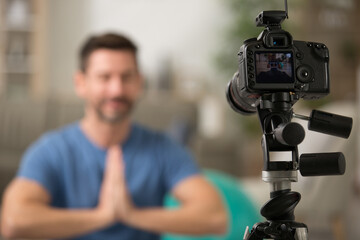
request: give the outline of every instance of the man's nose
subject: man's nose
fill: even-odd
[[[123,83],[121,77],[113,77],[110,82],[108,91],[109,91],[111,95],[115,96],[122,95],[124,91],[124,88]]]

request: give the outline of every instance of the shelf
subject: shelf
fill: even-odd
[[[21,98],[26,99],[30,98],[39,99],[45,96],[45,78],[46,70],[45,66],[46,50],[44,50],[45,41],[44,37],[46,29],[46,22],[47,0],[0,0],[0,30],[0,98],[13,99]]]
[[[19,74],[28,75],[32,75],[36,73],[33,71],[24,71],[18,70],[20,71],[1,71],[0,73],[2,74],[9,75],[14,74],[21,75]]]
[[[0,27],[0,32],[5,32],[20,33],[34,33],[35,31],[34,29],[22,28],[13,28],[9,27],[11,28],[2,27],[1,29]]]

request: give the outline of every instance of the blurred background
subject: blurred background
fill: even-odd
[[[269,197],[268,184],[261,181],[262,158],[260,126],[256,116],[241,116],[230,109],[225,97],[225,86],[237,69],[237,51],[245,39],[257,36],[263,29],[255,27],[254,19],[261,10],[284,10],[283,1],[279,0],[151,0],[0,0],[0,189],[1,193],[14,175],[24,150],[44,132],[78,120],[83,114],[82,102],[74,95],[72,76],[77,68],[78,48],[87,37],[94,34],[112,31],[123,33],[133,39],[140,48],[139,56],[141,68],[146,78],[146,90],[134,115],[135,120],[146,125],[166,132],[172,137],[191,149],[199,164],[205,169],[215,169],[236,178],[240,185],[259,208]],[[307,115],[315,108],[354,117],[354,129],[349,139],[345,140],[310,132],[299,148],[300,152],[343,151],[347,160],[347,173],[340,177],[299,178],[299,183],[293,184],[294,189],[299,190],[303,197],[296,211],[296,218],[308,224],[311,239],[360,239],[360,198],[357,194],[360,189],[358,158],[359,149],[357,127],[359,102],[360,70],[360,29],[357,25],[360,20],[360,0],[289,0],[289,18],[282,27],[291,33],[296,40],[306,40],[325,43],[330,50],[330,72],[331,92],[329,96],[317,101],[300,101],[294,106],[297,113]]]

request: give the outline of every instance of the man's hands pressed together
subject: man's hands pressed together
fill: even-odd
[[[127,187],[125,177],[125,169],[123,157],[121,148],[116,145],[109,147],[106,159],[103,181],[100,192],[98,209],[105,217],[109,223],[122,222],[126,222],[126,220],[135,209],[129,193]]]

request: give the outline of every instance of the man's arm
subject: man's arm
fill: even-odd
[[[178,184],[173,191],[174,196],[181,202],[181,207],[174,209],[157,208],[141,209],[135,209],[129,214],[127,219],[124,219],[127,224],[147,230],[162,233],[169,232],[179,234],[189,234],[193,235],[206,234],[224,234],[227,230],[227,213],[220,196],[214,188],[204,177],[197,175],[186,179]]]
[[[112,223],[113,211],[110,215],[109,210],[102,206],[93,209],[81,210],[71,210],[57,209],[49,206],[50,197],[46,190],[40,185],[34,181],[20,178],[16,178],[9,186],[4,194],[1,220],[1,231],[3,235],[8,238],[65,238],[82,234],[102,228]]]
[[[117,222],[117,217],[116,212],[119,207],[120,202],[119,195],[119,173],[124,170],[114,167],[114,163],[119,167],[120,162],[118,156],[112,157],[113,153],[107,156],[105,171],[100,193],[98,206],[91,209],[67,209],[55,208],[50,205],[51,200],[51,196],[44,186],[36,181],[23,178],[15,178],[7,188],[4,195],[3,200],[1,219],[1,229],[2,235],[8,238],[67,238],[86,234],[109,226]],[[109,151],[116,154],[118,154],[118,151]]]
[[[1,221],[1,231],[4,236],[10,238],[66,238],[84,234],[104,228],[116,222],[116,210],[119,204],[119,195],[118,191],[119,183],[117,175],[119,175],[119,169],[113,169],[114,157],[108,157],[103,180],[100,193],[98,206],[92,209],[63,209],[55,208],[50,206],[51,196],[44,187],[35,181],[19,178],[15,179],[8,187],[4,195],[3,201]]]

